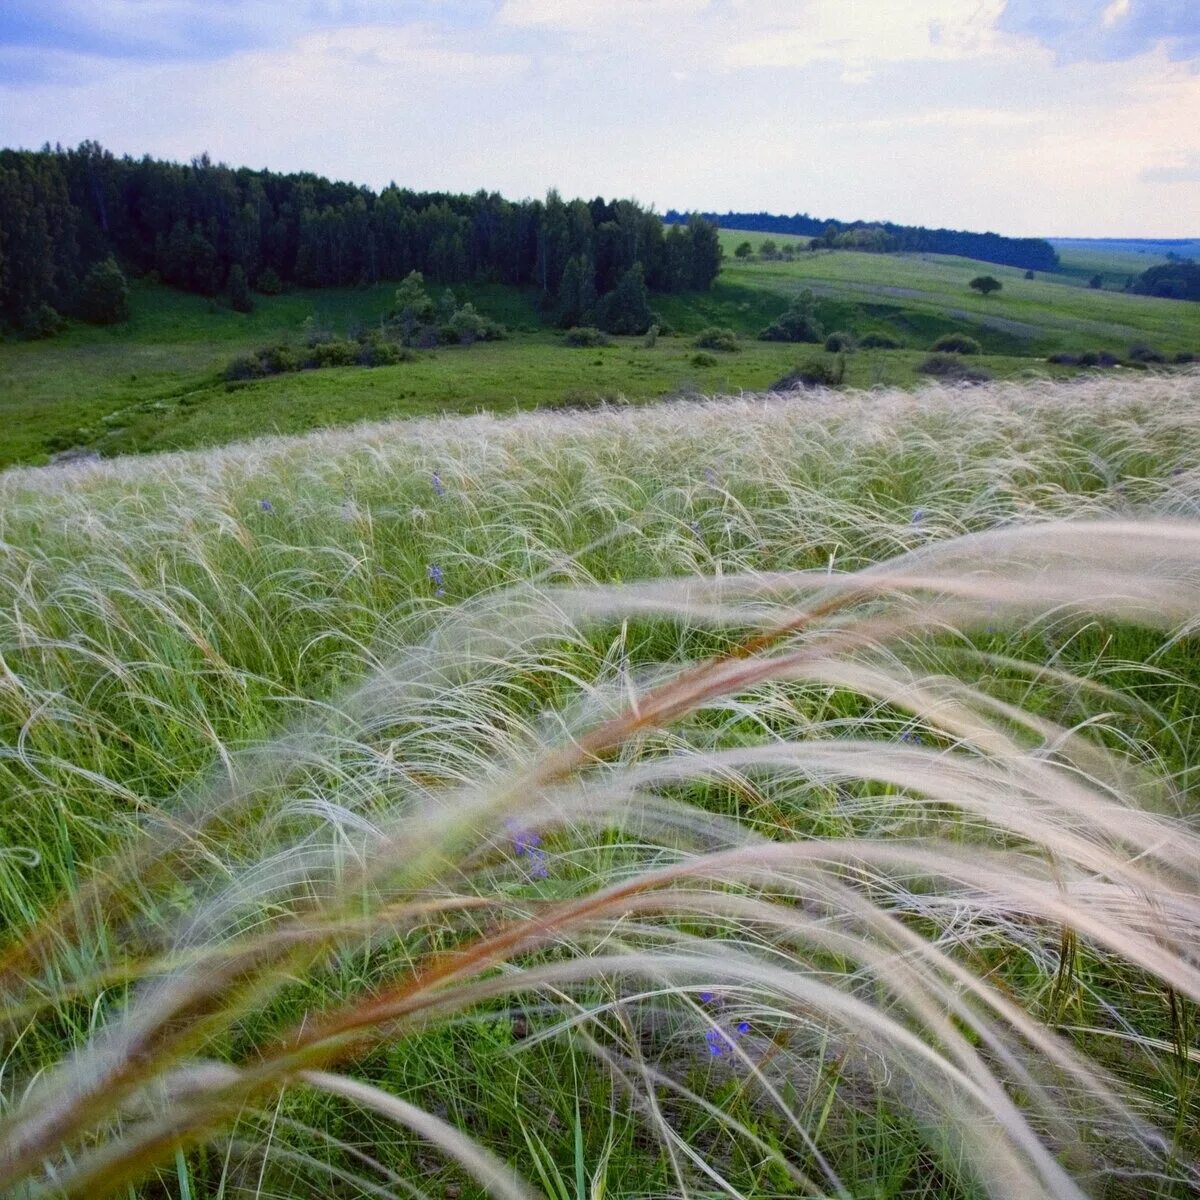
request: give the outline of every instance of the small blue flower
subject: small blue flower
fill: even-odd
[[[433,470],[432,475],[431,482],[433,490],[436,496],[440,497],[444,497],[445,493],[445,488],[442,482],[438,470]]]
[[[509,821],[507,825],[510,835],[514,852],[517,856],[526,860],[528,877],[532,879],[546,879],[549,875],[549,857],[546,851],[541,848],[542,839],[540,834]]]
[[[921,524],[925,516],[925,510],[922,508],[917,508],[914,512],[911,519],[911,524],[915,526]]]
[[[740,1021],[736,1027],[738,1034],[743,1035],[749,1033],[751,1027],[749,1021]]]
[[[435,597],[441,597],[445,595],[444,582],[444,574],[442,569],[438,563],[430,563],[427,568],[427,573],[428,577],[434,586],[434,593]]]
[[[688,527],[693,534],[698,539],[702,539],[702,531],[699,522],[694,520],[688,523]]]
[[[272,502],[268,499],[264,498],[259,500],[259,507],[261,511],[269,513],[273,512],[274,508]]]
[[[711,991],[700,991],[699,996],[702,1003],[708,1004],[712,1003],[715,997],[715,993]]]
[[[923,740],[920,735],[910,731],[906,731],[900,735],[899,741],[914,745],[923,745]]]
[[[526,856],[528,863],[527,871],[530,878],[536,880],[548,878],[550,872],[548,854],[543,850],[535,848],[530,850]]]
[[[729,1038],[719,1029],[711,1028],[705,1032],[705,1039],[709,1054],[714,1057],[721,1057],[729,1053],[733,1045]]]
[[[710,486],[716,488],[718,485],[718,478],[715,470],[711,465],[704,468],[704,473],[706,481]]]

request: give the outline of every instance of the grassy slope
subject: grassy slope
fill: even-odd
[[[1023,279],[1020,271],[986,267],[1006,284],[1001,294],[984,300],[965,287],[980,263],[938,256],[882,256],[839,251],[799,254],[795,263],[729,262],[710,293],[657,297],[655,303],[682,338],[663,338],[652,350],[629,338],[601,352],[567,350],[552,331],[539,331],[537,295],[498,287],[465,287],[456,292],[516,331],[508,343],[424,354],[417,362],[376,370],[345,369],[292,375],[228,390],[220,374],[231,358],[272,341],[295,339],[306,316],[340,330],[379,321],[391,298],[391,285],[260,298],[256,313],[245,315],[214,308],[206,300],[143,284],[134,286],[134,319],[112,330],[76,326],[50,343],[0,343],[0,465],[44,460],[50,449],[90,445],[106,453],[215,444],[259,433],[292,432],[362,419],[585,402],[620,396],[639,401],[679,392],[763,389],[814,349],[747,342],[742,353],[698,366],[686,338],[707,325],[729,326],[748,339],[777,316],[798,291],[809,286],[821,296],[821,317],[827,329],[883,330],[896,336],[911,352],[850,356],[848,380],[852,385],[912,384],[922,350],[943,333],[961,330],[979,338],[990,358],[986,365],[1002,378],[1047,370],[1041,360],[1048,351],[1105,348],[1122,354],[1136,340],[1170,351],[1198,348],[1185,307],[1173,302],[1063,286],[1075,276]],[[741,234],[721,232],[730,250]]]
[[[1060,516],[1194,515],[1200,505],[1198,378],[1118,382],[1112,375],[1068,387],[828,395],[763,405],[748,400],[606,413],[397,424],[238,445],[211,452],[0,475],[1,745],[21,751],[0,756],[0,931],[18,930],[58,889],[76,887],[101,849],[148,826],[155,812],[220,797],[246,752],[302,720],[347,714],[277,758],[296,766],[282,794],[260,778],[262,808],[296,806],[253,840],[238,823],[216,829],[176,887],[149,878],[127,929],[117,920],[36,983],[44,1020],[25,1019],[0,1083],[0,1105],[20,1094],[24,1078],[119,1012],[128,995],[120,985],[58,1000],[67,982],[124,957],[123,929],[138,951],[193,917],[210,855],[242,874],[281,837],[357,847],[362,828],[394,818],[401,838],[412,807],[434,787],[487,777],[485,766],[510,753],[520,763],[583,707],[617,701],[715,643],[703,631],[637,617],[541,646],[510,644],[493,660],[483,638],[473,672],[438,674],[428,695],[406,691],[425,659],[410,656],[428,626],[477,596],[521,582],[597,582],[859,566],[973,531]],[[767,1198],[804,1192],[770,1160],[775,1152],[823,1180],[811,1151],[750,1077],[758,1064],[852,1195],[888,1200],[982,1196],[961,1164],[971,1144],[941,1139],[919,1116],[932,1095],[905,1090],[901,1061],[826,1031],[822,1013],[747,989],[738,981],[727,1004],[750,1019],[749,1062],[710,1059],[699,1004],[669,995],[622,1011],[650,1031],[633,1049],[745,1127],[739,1135],[664,1087],[665,1120],[743,1195]],[[539,1156],[568,1180],[549,1194],[575,1197],[576,1170],[615,1198],[681,1194],[652,1124],[562,1032],[550,994],[476,1005],[466,1016],[393,1031],[350,1072],[438,1113],[537,1179]],[[1189,788],[1196,781],[1197,661],[1191,646],[1113,623],[1026,624],[1017,587],[1011,623],[989,613],[969,635],[913,636],[880,650],[882,668],[962,678],[1050,720],[1099,722],[1085,734]],[[1024,901],[973,920],[966,894],[941,910],[928,902],[940,884],[905,870],[878,891],[907,923],[957,957],[1139,1089],[1149,1116],[1194,1152],[1196,1070],[1169,1054],[1171,997],[1156,982],[1085,950],[1061,978],[1061,923],[1033,918]],[[902,691],[894,707],[820,678],[752,687],[626,747],[629,765],[707,747],[826,746],[857,736],[885,753],[904,731],[967,772],[988,750],[960,745],[948,703]],[[700,813],[717,813],[770,840],[938,834],[961,792],[929,806],[901,802],[908,785],[802,772],[673,786]],[[278,1157],[286,1147],[315,1149],[297,1121],[331,1131],[436,1194],[463,1181],[430,1152],[366,1114],[294,1086],[240,1132],[273,1141],[265,1188],[278,1196],[331,1195],[330,1180]],[[519,858],[481,844],[482,872],[395,883],[427,897],[474,887],[524,908],[672,859],[684,831],[637,828],[593,855],[588,824],[551,836],[548,878],[525,880]],[[432,936],[423,927],[399,945],[353,941],[205,1050],[234,1058],[341,998],[374,991]],[[887,951],[879,977],[838,953],[813,958],[800,940],[778,956],[909,1019],[889,990],[914,959]],[[211,1198],[263,1178],[256,1159],[228,1184],[223,1152],[182,1156],[148,1196]],[[1080,1127],[1109,1167],[1110,1197],[1184,1197],[1156,1176],[1129,1175],[1130,1145],[1093,1136],[1087,1114]],[[403,664],[377,696],[356,706],[346,691],[384,663]],[[954,844],[1002,845],[973,814],[948,828]],[[1039,672],[1047,663],[1117,689],[1097,694]],[[714,962],[742,949],[736,928],[711,932]],[[638,937],[625,917],[614,924],[607,949]],[[586,1006],[611,999],[608,984],[574,992]],[[1023,764],[1035,771],[1046,756],[1040,729]],[[583,1027],[624,1049],[602,1016]],[[443,568],[446,596],[435,597],[428,564]],[[1080,1088],[1051,1093],[1062,1117]],[[289,859],[281,858],[252,885],[266,888]],[[272,890],[262,920],[291,902]],[[362,1168],[318,1142],[319,1158]],[[756,920],[744,940],[775,944]],[[833,871],[835,889],[858,877],[850,867]],[[719,1194],[693,1170],[694,1195]],[[942,1040],[916,1022],[931,1052]]]

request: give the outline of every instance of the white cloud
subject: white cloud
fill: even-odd
[[[911,0],[901,5],[852,4],[841,0],[811,0],[801,4],[759,0],[750,5],[739,0],[739,26],[749,23],[750,33],[735,38],[725,53],[725,61],[736,67],[798,67],[821,59],[846,63],[860,71],[872,64],[921,60],[952,61],[993,52],[1000,45],[993,26],[1003,7],[1003,0]]]
[[[1103,13],[1101,18],[1102,24],[1105,28],[1111,28],[1129,16],[1132,7],[1131,0],[1112,0]]]
[[[708,0],[505,0],[497,19],[503,25],[538,28],[568,33],[604,33],[610,36],[628,36],[634,29],[674,22],[682,18],[700,16],[708,6]]]
[[[422,23],[386,21],[370,8],[355,7],[360,20],[212,62],[141,62],[75,54],[62,72],[23,77],[0,75],[0,143],[25,145],[96,138],[116,151],[186,159],[202,150],[231,163],[315,172],[378,186],[391,179],[416,188],[535,195],[554,185],[570,195],[632,195],[661,206],[810,212],[823,217],[876,218],[1023,233],[1180,235],[1200,230],[1200,188],[1191,183],[1200,77],[1161,49],[1117,62],[1056,65],[1053,52],[1021,33],[997,33],[995,0],[574,0],[508,0],[490,24],[427,17]]]

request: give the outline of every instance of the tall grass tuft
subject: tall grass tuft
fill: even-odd
[[[1200,1001],[1200,841],[1193,796],[1200,560],[1200,376],[702,403],[597,413],[374,427],[178,456],[0,475],[0,783],[9,799],[0,830],[0,1194],[20,1196],[456,1195],[1186,1197],[1199,1188],[1194,1004]]]

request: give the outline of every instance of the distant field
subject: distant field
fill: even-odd
[[[1200,350],[1194,309],[1182,303],[1076,286],[1090,269],[1077,263],[1069,274],[1024,279],[1022,271],[959,258],[929,255],[879,255],[848,251],[799,252],[793,261],[735,260],[732,249],[748,239],[756,253],[767,236],[723,230],[726,266],[709,292],[654,297],[653,304],[676,334],[645,348],[640,338],[620,338],[602,351],[565,348],[559,332],[543,326],[538,292],[485,285],[455,287],[456,295],[508,326],[514,336],[504,342],[423,352],[413,362],[377,369],[353,368],[296,373],[248,384],[226,385],[223,372],[233,358],[277,341],[298,342],[306,318],[342,334],[374,326],[387,311],[395,285],[296,292],[259,300],[256,312],[246,315],[161,286],[134,283],[132,321],[116,328],[75,327],[50,342],[0,342],[0,465],[44,461],[54,451],[81,445],[108,454],[212,445],[262,433],[297,432],[351,422],[445,412],[581,405],[621,398],[639,402],[679,392],[733,392],[766,388],[821,347],[758,342],[754,338],[807,287],[819,298],[818,315],[826,331],[885,332],[900,342],[903,350],[850,354],[845,379],[851,386],[911,385],[930,345],[945,332],[967,333],[983,345],[981,365],[1000,378],[1061,373],[1044,362],[1049,352],[1105,349],[1122,356],[1137,341],[1168,353]],[[698,359],[691,338],[709,325],[731,328],[743,338],[741,352]],[[1003,280],[1003,291],[985,300],[966,286],[981,271]]]
[[[743,286],[754,291],[786,295],[808,286],[820,295],[842,301],[883,306],[896,314],[914,313],[976,324],[1013,338],[1028,355],[1086,347],[1123,353],[1134,339],[1150,340],[1171,351],[1198,348],[1194,314],[1177,302],[1104,290],[1063,288],[1064,278],[1043,272],[1026,281],[1023,270],[949,256],[918,254],[874,254],[837,250],[804,253],[791,262],[727,262],[715,288]],[[1003,282],[1003,291],[985,299],[968,288],[969,279],[986,272]],[[735,238],[735,231],[723,231],[723,236]]]

